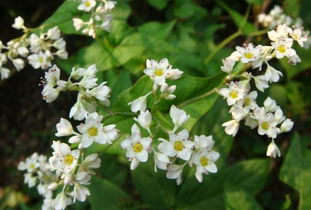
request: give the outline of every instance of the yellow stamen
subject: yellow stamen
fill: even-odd
[[[64,157],[63,162],[67,165],[71,165],[73,163],[74,159],[74,157],[70,154],[68,154]]]
[[[245,98],[244,100],[244,104],[245,106],[249,106],[251,103],[251,99],[249,98]]]
[[[262,129],[267,130],[269,129],[269,123],[267,122],[263,122],[261,125]]]
[[[244,56],[248,59],[249,59],[253,58],[253,54],[251,53],[245,53]]]
[[[134,152],[138,153],[142,151],[143,149],[143,147],[141,143],[137,143],[133,145],[133,148]]]
[[[87,7],[90,7],[91,6],[91,2],[89,1],[87,1],[83,4]]]
[[[230,97],[234,99],[238,97],[238,92],[233,90],[234,91],[231,91],[229,95],[230,95]]]
[[[202,166],[207,166],[209,162],[209,159],[207,157],[203,156],[202,158],[201,156],[200,162]]]
[[[154,71],[154,75],[158,76],[162,76],[164,73],[162,69],[157,69]]]
[[[98,129],[96,127],[92,127],[87,130],[87,131],[89,135],[90,136],[95,137],[93,136],[97,136],[98,132]]]
[[[286,51],[286,49],[284,45],[281,45],[277,47],[277,50],[282,53],[285,53]]]
[[[180,151],[183,150],[184,146],[182,141],[175,141],[174,144],[174,148],[176,151]]]

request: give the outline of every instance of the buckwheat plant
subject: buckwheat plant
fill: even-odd
[[[66,43],[61,36],[60,30],[56,27],[51,28],[46,32],[41,31],[47,26],[43,25],[38,28],[27,28],[24,24],[24,19],[21,17],[17,17],[12,27],[23,32],[23,35],[20,37],[12,40],[5,44],[0,41],[0,69],[1,79],[5,79],[8,78],[13,70],[11,70],[5,66],[10,66],[9,62],[12,63],[16,70],[17,71],[22,70],[27,62],[35,69],[45,69],[49,68],[52,64],[50,63],[57,57],[63,59],[67,59],[68,55],[66,48]]]
[[[86,35],[90,36],[94,38],[96,37],[96,30],[99,29],[109,31],[111,24],[112,18],[111,11],[115,6],[116,2],[114,1],[102,0],[69,0],[79,2],[78,8],[77,9],[82,11],[89,15],[88,19],[84,20],[80,18],[73,18],[73,24],[76,30],[81,32]]]
[[[257,94],[257,90],[252,90],[251,81],[254,81],[255,86],[259,91],[263,92],[269,87],[271,83],[278,82],[283,74],[268,63],[273,59],[278,59],[287,58],[289,63],[293,65],[301,61],[293,47],[295,40],[302,48],[307,40],[306,36],[300,33],[297,34],[297,28],[291,28],[284,24],[278,26],[275,30],[268,31],[268,36],[271,42],[270,45],[264,46],[251,44],[246,44],[242,47],[236,47],[236,50],[228,57],[223,60],[223,65],[221,69],[228,74],[227,79],[227,87],[221,88],[218,92],[226,99],[229,106],[231,107],[230,112],[233,119],[223,124],[226,133],[233,136],[237,134],[241,121],[244,120],[246,125],[253,129],[256,127],[259,135],[265,135],[271,139],[271,143],[268,147],[266,155],[272,157],[281,156],[280,152],[274,141],[279,134],[290,131],[293,126],[293,122],[285,117],[281,108],[277,105],[275,101],[269,97],[265,100],[263,106],[259,106],[256,102]],[[245,65],[240,72],[233,68],[237,62],[241,63]],[[250,71],[246,72],[246,70],[251,67]],[[258,75],[254,70],[258,69]]]

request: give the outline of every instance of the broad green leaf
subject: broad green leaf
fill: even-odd
[[[238,185],[234,185],[227,183],[225,185],[225,194],[224,192],[225,201],[224,199],[226,210],[242,210],[240,209],[247,210],[258,210],[262,209],[258,203],[253,196]]]
[[[144,202],[150,205],[148,209],[163,210],[168,210],[175,200],[176,186],[175,181],[169,180],[165,177],[165,175],[162,171],[154,172],[153,165],[153,161],[148,159],[148,163],[144,163],[140,164],[138,168],[132,171],[132,179],[136,189],[139,193],[140,197],[142,198]]]
[[[208,136],[212,135],[215,142],[215,150],[221,154],[219,158],[216,163],[219,169],[220,168],[224,167],[227,156],[232,146],[233,142],[233,136],[227,135],[224,131],[224,127],[220,126],[225,122],[228,121],[230,117],[227,102],[221,98],[219,98],[208,111],[206,115],[202,116],[202,117],[196,124],[193,128],[191,132],[192,134],[199,135],[203,134]]]
[[[301,2],[300,0],[285,0],[284,3],[284,8],[285,12],[291,16],[296,17],[300,16],[299,15],[300,8]]]
[[[246,20],[244,19],[246,18],[234,10],[229,7],[225,4],[222,2],[220,1],[216,3],[220,4],[226,11],[227,11],[232,18],[234,22],[240,30],[242,30],[245,35],[246,33],[246,35],[252,32],[257,31],[257,29],[254,25],[250,23]]]
[[[51,27],[57,26],[62,32],[62,33],[69,34],[81,34],[81,33],[76,31],[73,25],[72,19],[77,16],[81,16],[82,12],[77,9],[77,7],[79,4],[78,2],[68,1],[64,1],[64,2],[47,20],[42,24],[45,24]]]
[[[311,55],[311,50],[307,50],[299,46],[299,47],[296,48],[297,54],[300,58],[301,58],[302,62],[295,64],[297,65],[292,65],[289,63],[287,58],[280,59],[279,61],[282,66],[285,70],[288,78],[290,80],[296,75],[302,72],[303,71],[307,71],[311,66],[311,60],[309,59]]]
[[[144,35],[149,36],[155,39],[167,39],[167,38],[170,34],[176,22],[177,21],[171,21],[166,23],[154,22],[148,22],[144,24],[138,28],[139,33],[140,33]]]
[[[225,209],[224,203],[225,183],[229,183],[235,185],[237,185],[249,193],[254,196],[264,187],[268,174],[269,170],[268,168],[269,164],[269,160],[261,160],[249,160],[240,162],[229,168],[222,169],[216,174],[210,174],[204,177],[203,183],[198,183],[194,177],[188,179],[184,182],[178,195],[177,200],[179,201],[178,206],[182,209],[186,209],[191,207],[191,209],[204,209],[209,207],[213,210]],[[191,195],[189,198],[189,193]]]
[[[168,0],[148,0],[149,4],[158,9],[161,10],[165,8],[167,6]]]
[[[299,203],[298,210],[307,210],[311,209],[311,188],[307,185],[311,183],[311,152],[304,143],[306,142],[310,142],[310,138],[303,138],[296,134],[295,134],[291,142],[291,145],[285,157],[285,161],[283,163],[279,177],[285,183],[295,189],[299,192]]]
[[[104,209],[115,210],[124,209],[129,206],[129,205],[132,201],[128,194],[127,194],[118,187],[109,181],[101,178],[93,177],[92,180],[90,187],[89,187],[91,195],[89,198],[90,205],[92,210]]]

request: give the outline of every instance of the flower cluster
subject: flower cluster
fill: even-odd
[[[11,71],[7,67],[3,67],[10,61],[18,72],[25,67],[26,60],[34,69],[45,69],[51,66],[51,62],[56,56],[62,59],[66,59],[68,56],[66,49],[66,43],[62,37],[61,38],[60,30],[56,27],[50,29],[46,32],[34,33],[35,29],[26,28],[24,24],[23,18],[17,17],[12,27],[19,30],[22,30],[24,34],[20,37],[10,41],[5,45],[0,40],[0,69],[1,79],[5,79],[9,77]]]
[[[24,182],[31,188],[35,186],[37,186],[37,190],[40,195],[44,197],[44,203],[42,207],[42,209],[49,209],[51,199],[53,195],[52,191],[49,188],[50,184],[57,181],[59,179],[60,175],[60,174],[55,173],[51,168],[47,160],[47,157],[43,155],[39,155],[38,153],[33,153],[30,157],[26,158],[26,160],[19,163],[18,168],[18,169],[22,171],[26,171],[24,175]]]
[[[84,202],[91,193],[87,187],[90,183],[91,177],[96,173],[92,170],[99,168],[101,161],[96,153],[91,154],[85,157],[85,148],[89,147],[95,142],[99,144],[111,144],[119,135],[118,131],[115,127],[115,125],[109,125],[103,126],[102,121],[103,117],[97,113],[91,113],[86,119],[84,124],[77,125],[78,133],[74,130],[72,125],[68,120],[61,118],[59,123],[56,126],[57,132],[55,135],[58,137],[69,137],[68,141],[71,145],[54,140],[52,146],[53,152],[47,163],[47,157],[43,156],[38,156],[36,153],[19,164],[18,169],[27,171],[25,175],[25,183],[27,183],[29,187],[37,186],[39,193],[45,198],[42,209],[52,209],[61,210],[76,202],[76,200]]]
[[[111,89],[107,86],[107,82],[103,82],[100,84],[97,83],[98,80],[96,76],[97,70],[95,64],[90,66],[86,69],[82,68],[73,68],[69,78],[65,81],[60,79],[60,69],[55,65],[51,68],[45,74],[45,78],[42,82],[44,86],[42,93],[43,98],[47,103],[54,101],[58,96],[61,91],[78,91],[77,101],[76,102],[71,109],[69,114],[70,118],[77,120],[82,120],[88,117],[91,113],[95,112],[98,105],[103,106],[109,106],[110,102],[109,101],[110,93]]]
[[[219,153],[212,150],[214,142],[211,136],[194,136],[194,141],[189,137],[189,133],[186,129],[180,130],[181,126],[191,117],[186,112],[172,105],[170,109],[170,117],[174,125],[172,130],[164,129],[167,135],[166,139],[162,138],[158,138],[157,144],[157,149],[151,146],[155,144],[153,135],[151,131],[152,119],[152,111],[147,110],[147,98],[152,92],[155,97],[160,94],[159,98],[170,99],[175,98],[174,92],[177,86],[169,87],[165,80],[170,79],[176,80],[181,77],[182,73],[180,70],[172,68],[167,59],[163,59],[159,62],[152,60],[147,60],[147,68],[143,71],[154,81],[153,90],[145,95],[129,103],[131,107],[132,112],[140,112],[137,118],[133,119],[139,124],[133,123],[131,130],[131,135],[121,143],[121,147],[126,150],[126,156],[131,162],[130,170],[134,170],[138,166],[140,162],[147,162],[149,154],[153,152],[155,164],[155,172],[158,168],[166,171],[167,178],[172,179],[176,179],[178,185],[181,183],[183,170],[186,165],[192,166],[196,166],[196,178],[200,183],[204,179],[202,174],[217,173],[217,168],[214,162],[219,158]],[[140,127],[146,131],[142,133]],[[147,136],[142,134],[147,132]]]
[[[109,106],[110,89],[105,82],[98,84],[96,75],[97,71],[95,64],[86,69],[82,68],[73,69],[67,81],[60,80],[60,69],[55,65],[45,74],[44,87],[42,93],[43,99],[49,102],[54,101],[58,96],[61,91],[78,91],[78,99],[76,103],[70,110],[70,116],[79,121],[84,120],[84,123],[80,123],[75,130],[72,125],[67,119],[61,118],[59,122],[56,126],[57,131],[55,136],[68,138],[69,144],[63,143],[59,141],[53,141],[52,147],[53,152],[47,163],[47,158],[36,154],[33,155],[24,162],[21,162],[18,168],[21,170],[27,170],[25,177],[25,182],[31,187],[35,186],[39,179],[38,191],[40,187],[41,193],[45,198],[42,209],[52,209],[61,210],[78,201],[84,202],[90,194],[88,187],[86,186],[90,184],[91,177],[96,174],[93,169],[99,168],[101,161],[96,153],[92,153],[85,157],[86,148],[90,147],[93,143],[102,144],[111,144],[120,136],[115,124],[103,125],[103,116],[95,112],[98,105]],[[43,184],[44,190],[49,193],[43,193]]]
[[[115,1],[103,0],[72,0],[79,2],[78,9],[89,14],[89,16],[88,20],[84,20],[80,18],[73,18],[73,24],[76,30],[79,31],[81,30],[83,34],[85,34],[94,38],[96,37],[96,30],[99,29],[109,31],[111,24],[112,18],[111,11],[115,6],[116,2]]]
[[[223,124],[227,134],[235,136],[239,128],[240,121],[245,119],[245,125],[249,126],[252,128],[258,127],[258,133],[261,135],[266,135],[273,140],[267,151],[267,155],[274,157],[281,155],[274,141],[278,134],[290,131],[293,126],[293,122],[289,119],[285,118],[282,111],[275,101],[268,97],[264,102],[264,107],[259,107],[256,102],[257,91],[251,89],[251,81],[253,80],[257,89],[263,92],[271,83],[279,81],[283,74],[270,65],[269,61],[274,58],[280,59],[286,57],[292,65],[301,61],[295,50],[292,48],[295,40],[301,47],[308,40],[298,32],[297,29],[291,28],[285,25],[279,25],[276,29],[268,32],[268,36],[271,41],[271,46],[265,46],[249,44],[242,47],[236,47],[236,50],[228,57],[223,60],[222,70],[229,74],[227,78],[230,82],[227,88],[223,88],[219,90],[219,94],[226,98],[228,105],[231,106],[230,112],[233,119]],[[240,62],[248,67],[251,66],[253,72],[244,72],[247,68],[237,72],[234,68],[236,62]],[[254,69],[258,69],[259,75],[255,75]],[[262,71],[264,65],[267,67]],[[271,149],[273,144],[273,150]]]
[[[278,26],[281,25],[292,26],[294,29],[294,36],[303,37],[305,38],[303,39],[309,39],[305,44],[304,47],[308,48],[311,44],[310,40],[311,41],[309,38],[310,34],[310,31],[306,30],[303,29],[303,21],[299,18],[294,19],[290,16],[285,14],[283,10],[280,6],[276,5],[275,5],[273,9],[267,14],[263,13],[258,15],[258,22],[262,24],[264,27],[268,27],[269,29],[273,29]]]

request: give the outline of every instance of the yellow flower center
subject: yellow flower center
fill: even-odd
[[[154,75],[158,76],[162,76],[164,73],[162,69],[157,69],[154,71]]]
[[[200,158],[200,162],[202,166],[207,166],[209,162],[209,159],[206,157],[204,156]]]
[[[38,59],[39,63],[43,63],[44,62],[44,58],[40,56]]]
[[[133,148],[134,152],[138,153],[142,151],[143,149],[143,147],[141,143],[135,143],[133,146]]]
[[[95,137],[93,136],[97,136],[98,132],[98,129],[96,127],[92,127],[87,130],[87,131],[89,135],[90,136]]]
[[[238,97],[238,92],[233,90],[234,91],[231,91],[229,95],[230,95],[230,97],[234,99]]]
[[[292,36],[294,40],[298,40],[299,38],[300,37],[296,34],[293,34]]]
[[[91,2],[89,1],[87,1],[83,4],[87,7],[90,7],[91,6]]]
[[[177,151],[182,151],[184,147],[183,142],[181,141],[178,141],[174,142],[174,149]]]
[[[269,123],[267,122],[263,122],[261,125],[262,129],[267,130],[269,129]]]
[[[251,53],[245,53],[244,56],[248,59],[249,59],[253,58],[253,54]]]
[[[67,154],[64,158],[63,162],[67,165],[71,165],[73,163],[74,159],[74,158],[71,154]]]
[[[244,100],[244,104],[245,106],[249,106],[251,103],[251,99],[249,98],[245,98]]]
[[[286,49],[284,45],[281,45],[277,47],[277,50],[282,53],[285,53],[286,51]]]
[[[32,165],[31,163],[29,167],[32,169],[34,169],[36,167],[35,164],[32,163]]]

